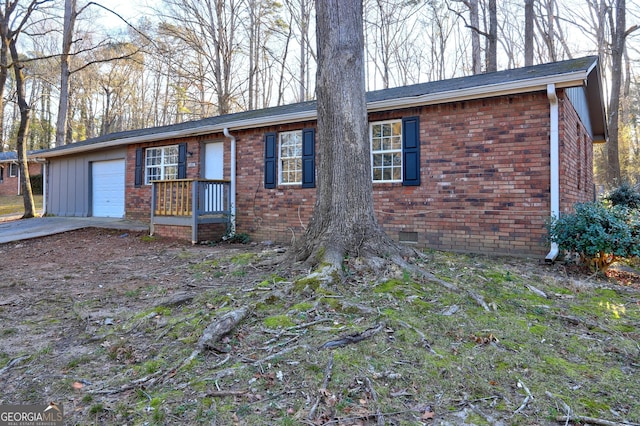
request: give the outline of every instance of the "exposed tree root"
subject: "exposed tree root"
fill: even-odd
[[[317,279],[326,287],[337,284],[344,276],[345,258],[357,258],[349,262],[349,266],[356,265],[357,268],[365,268],[377,273],[384,272],[394,265],[404,271],[408,272],[417,277],[439,285],[454,293],[466,294],[487,312],[491,310],[481,295],[473,291],[461,288],[450,282],[441,279],[409,260],[419,258],[424,259],[424,255],[415,249],[401,245],[391,239],[383,232],[361,239],[356,247],[350,250],[344,249],[344,244],[336,244],[330,245],[317,242],[312,247],[294,248],[293,253],[297,260],[304,260],[306,266],[316,269],[307,276],[311,279]]]
[[[30,358],[29,354],[24,356],[21,356],[13,359],[8,362],[6,366],[0,369],[0,375],[4,374],[7,371],[14,366],[18,364],[24,360]]]
[[[349,344],[357,343],[361,341],[372,337],[384,328],[385,324],[381,323],[362,332],[346,336],[342,338],[336,340],[332,340],[325,343],[317,349],[331,349],[345,346]]]
[[[597,418],[575,415],[577,416],[557,416],[556,419],[557,422],[563,422],[566,424],[567,422],[574,423],[583,423],[601,426],[623,426],[634,425],[631,423],[621,423]]]

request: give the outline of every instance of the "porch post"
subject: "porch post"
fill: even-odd
[[[199,182],[196,178],[192,182],[192,209],[191,207],[192,213],[192,244],[196,244],[198,241],[198,214],[199,214],[197,210],[199,193]]]
[[[157,200],[157,196],[156,194],[157,190],[157,186],[156,182],[152,182],[151,195],[151,202],[150,223],[150,236],[154,236],[154,227],[155,209]]]

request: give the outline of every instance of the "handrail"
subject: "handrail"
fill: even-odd
[[[153,236],[155,224],[161,222],[165,224],[187,221],[192,230],[192,244],[198,243],[198,232],[199,224],[206,223],[226,223],[228,233],[231,222],[231,182],[226,180],[188,179],[169,180],[153,181],[151,195],[151,214],[150,231]]]
[[[229,191],[230,181],[226,180],[191,179],[176,179],[172,180],[158,180],[152,182],[152,210],[154,216],[192,216],[195,210],[197,215],[224,213],[229,212]],[[195,198],[193,194],[197,194]]]

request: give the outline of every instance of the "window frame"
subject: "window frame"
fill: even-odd
[[[369,123],[369,136],[370,150],[371,172],[371,178],[373,183],[403,183],[404,169],[404,160],[403,156],[404,146],[403,138],[404,128],[404,124],[402,119],[390,119],[388,120],[375,121]],[[375,179],[375,174],[374,157],[377,155],[384,155],[387,154],[398,154],[400,159],[399,172],[399,177],[396,179]],[[400,145],[398,149],[386,149],[374,150],[374,140],[373,129],[375,125],[392,125],[394,124],[399,124],[400,130],[400,134],[390,134],[388,138],[396,138],[397,136]],[[389,166],[382,166],[378,168],[382,171],[380,177],[384,177],[384,170],[390,168],[393,176],[394,167],[398,167],[393,165]]]
[[[295,130],[282,132],[278,132],[278,150],[277,154],[278,168],[278,185],[282,185],[286,186],[293,185],[301,185],[303,182],[303,129]],[[298,152],[298,155],[283,157],[283,138],[293,134],[297,134],[297,142],[294,149]],[[297,177],[295,181],[284,181],[285,172],[284,161],[290,162],[293,161],[298,167],[286,170],[286,174],[293,174]]]
[[[19,171],[19,165],[16,163],[11,163],[10,162],[9,167],[8,177],[18,177]]]
[[[179,143],[174,145],[170,145],[145,148],[144,153],[144,185],[150,185],[156,181],[178,179],[180,163],[180,147]],[[161,152],[160,158],[160,164],[149,164],[149,153],[154,150],[160,150]],[[156,168],[160,169],[160,177],[152,180],[150,176],[150,169],[154,169]],[[167,177],[167,169],[173,167],[175,170],[175,176],[172,172],[171,177]],[[175,156],[175,163],[166,162],[168,157]],[[174,149],[176,153],[165,153],[170,149]]]

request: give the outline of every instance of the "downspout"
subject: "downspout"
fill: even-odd
[[[43,196],[42,217],[46,216],[47,210],[47,173],[48,171],[47,162],[43,162],[42,165],[42,174]]]
[[[231,144],[230,153],[230,227],[229,232],[230,236],[234,236],[236,231],[236,141],[235,137],[230,134],[228,128],[224,127],[223,132],[224,136],[230,139]]]
[[[547,95],[550,105],[550,214],[551,218],[558,218],[560,214],[560,188],[559,165],[559,111],[558,98],[556,92],[555,84],[547,84]],[[552,242],[549,253],[546,256],[545,261],[550,263],[554,261],[560,252],[557,243]]]
[[[17,196],[22,195],[21,186],[21,172],[18,161],[12,164],[15,164],[17,167],[17,186],[16,191],[17,189]]]

